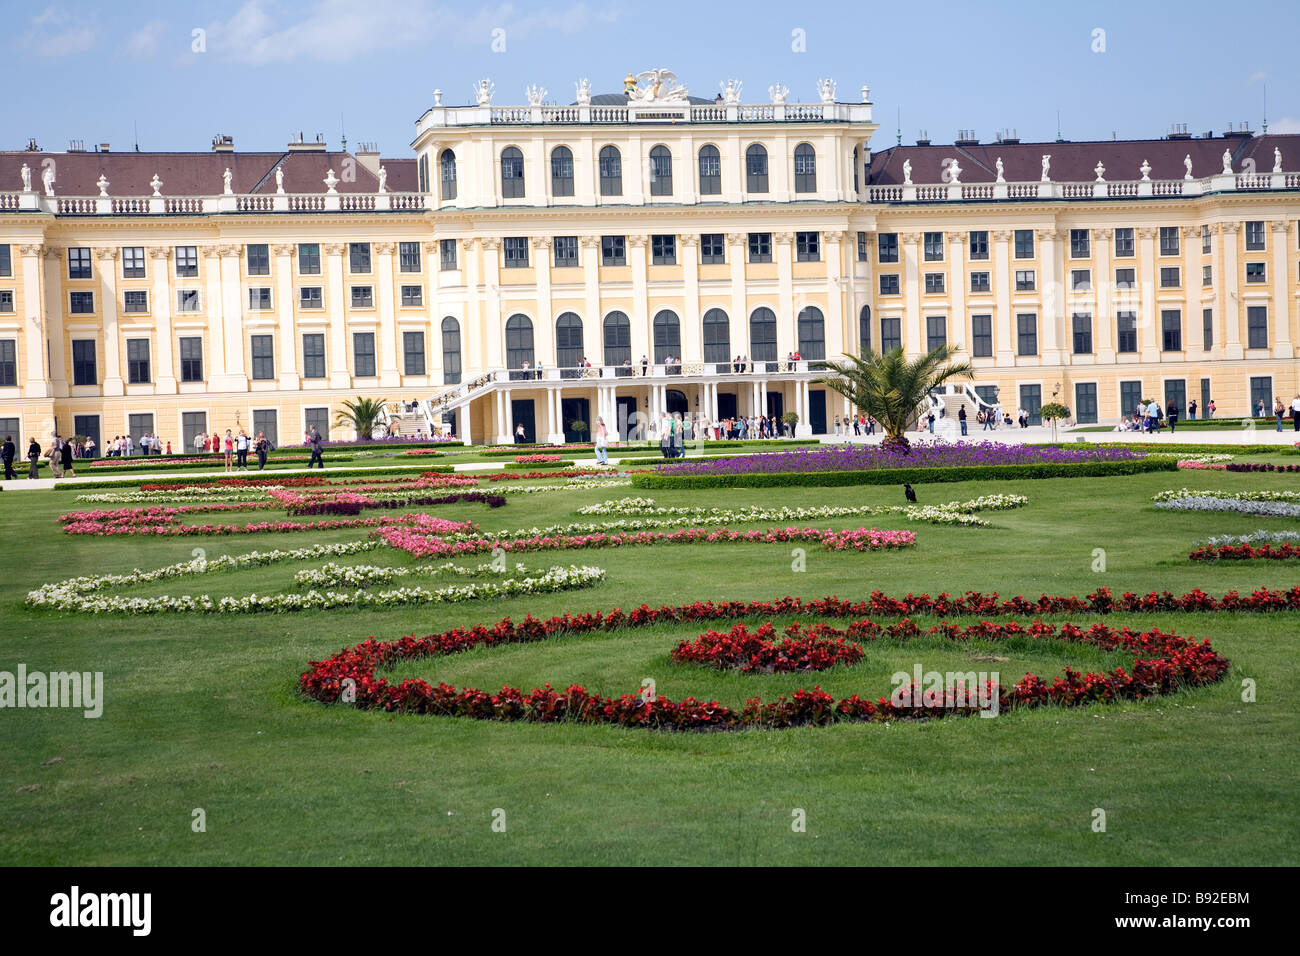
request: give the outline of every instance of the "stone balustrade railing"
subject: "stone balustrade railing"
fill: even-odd
[[[974,200],[1043,200],[1056,199],[1085,200],[1208,195],[1214,193],[1253,190],[1290,190],[1300,188],[1300,173],[1256,173],[1252,174],[1223,173],[1197,179],[1100,181],[1092,182],[1011,182],[971,184],[909,184],[866,187],[868,203],[956,202]]]
[[[449,127],[491,125],[562,125],[664,123],[817,122],[871,123],[871,103],[706,104],[630,102],[620,106],[572,105],[433,107],[420,120],[421,127]]]

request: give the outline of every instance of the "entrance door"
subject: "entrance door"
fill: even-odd
[[[1178,379],[1176,380],[1166,380],[1165,385],[1165,406],[1167,411],[1169,401],[1173,401],[1180,417],[1186,418],[1186,385],[1185,380]]]
[[[1211,399],[1210,382],[1210,378],[1201,378],[1201,398],[1199,410],[1199,415],[1203,418],[1208,416],[1208,406]]]
[[[774,417],[779,424],[781,418],[784,413],[784,395],[780,392],[776,392],[770,391],[766,393],[766,414],[770,417]]]
[[[633,396],[616,396],[616,421],[618,438],[622,441],[635,440],[643,436],[639,435],[637,416],[637,399]]]
[[[813,434],[825,434],[827,427],[826,404],[826,391],[820,390],[809,390],[809,423]]]
[[[535,424],[534,400],[529,399],[523,400],[511,400],[512,415],[516,431],[521,423],[524,427],[524,434],[523,441],[529,443],[535,443],[537,439]]]
[[[591,439],[591,420],[589,414],[589,400],[585,398],[562,398],[561,413],[564,438],[564,442],[584,442]],[[586,426],[586,430],[577,432],[572,429],[571,424],[576,421],[583,422]]]
[[[1075,421],[1079,424],[1095,424],[1098,420],[1097,393],[1097,383],[1076,383]]]
[[[737,410],[738,406],[736,393],[730,392],[719,392],[717,397],[718,401],[718,416],[720,420],[733,419],[737,417]]]

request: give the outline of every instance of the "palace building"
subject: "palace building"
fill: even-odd
[[[109,147],[0,152],[0,436],[34,437],[155,433],[181,451],[200,433],[243,427],[292,444],[313,424],[328,435],[341,402],[362,395],[394,403],[390,421],[404,434],[448,430],[471,442],[507,441],[521,423],[529,440],[561,441],[600,415],[623,435],[666,410],[707,418],[797,412],[799,434],[821,434],[846,401],[818,384],[819,360],[900,347],[910,356],[949,342],[975,365],[975,380],[936,401],[1028,408],[1054,400],[1070,406],[1077,422],[1110,422],[1150,398],[1235,414],[1300,392],[1296,345],[1300,344],[1300,137],[1236,131],[1122,141],[1021,143],[1013,136],[877,148],[868,88],[840,97],[829,79],[803,104],[772,86],[764,103],[744,103],[734,80],[715,98],[691,96],[668,71],[648,71],[601,95],[581,81],[572,105],[550,105],[545,89],[528,88],[523,106],[496,105],[490,81],[475,85],[473,105],[434,105],[418,119],[411,157],[382,159],[372,148],[338,152],[300,137],[283,151],[246,153],[219,136],[208,153],[115,152]]]

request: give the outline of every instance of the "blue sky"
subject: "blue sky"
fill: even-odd
[[[1294,47],[1300,32],[1300,3],[1269,0],[1242,5],[1196,0],[1180,3],[1129,2],[1061,5],[1040,2],[922,3],[701,3],[556,0],[476,6],[424,0],[222,0],[188,5],[176,2],[54,3],[9,9],[0,46],[10,97],[4,109],[0,148],[21,148],[31,136],[46,150],[64,150],[70,138],[130,149],[138,126],[141,149],[206,150],[215,133],[233,134],[238,150],[282,149],[292,131],[320,134],[336,149],[344,123],[350,147],[374,140],[385,155],[407,156],[415,122],[440,87],[447,105],[468,102],[473,79],[491,77],[498,103],[522,103],[526,84],[540,83],[555,102],[571,102],[577,77],[587,76],[596,92],[617,92],[624,74],[661,66],[675,71],[694,93],[712,97],[725,77],[740,78],[745,102],[766,102],[771,84],[787,84],[791,100],[815,101],[818,77],[835,78],[841,100],[858,100],[861,85],[869,84],[879,129],[871,143],[876,150],[893,144],[899,109],[904,143],[925,128],[936,143],[951,142],[958,129],[972,129],[986,142],[1000,129],[1015,128],[1024,142],[1056,138],[1058,109],[1065,139],[1162,136],[1175,121],[1198,133],[1245,121],[1260,129],[1266,85],[1270,131],[1300,133],[1300,73]]]

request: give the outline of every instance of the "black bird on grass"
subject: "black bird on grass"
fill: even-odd
[[[917,497],[911,485],[905,482],[903,486],[905,492],[906,500],[911,503],[917,503]]]

